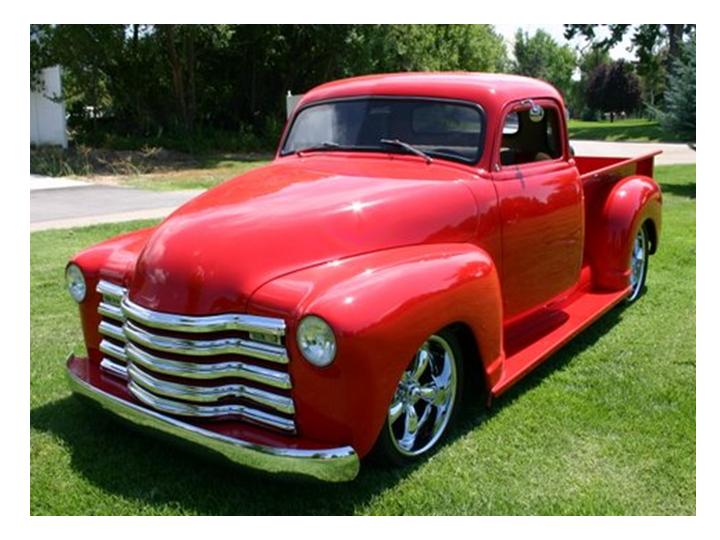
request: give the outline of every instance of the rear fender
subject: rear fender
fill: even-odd
[[[599,226],[594,229],[595,233],[590,240],[589,253],[595,284],[598,288],[613,290],[621,290],[629,285],[630,272],[629,263],[634,236],[642,225],[649,221],[651,228],[651,253],[657,249],[661,226],[661,210],[662,198],[660,188],[651,177],[635,175],[620,180],[610,191],[604,203],[599,218]]]
[[[371,449],[385,419],[388,407],[399,378],[424,340],[433,333],[453,323],[463,323],[473,331],[480,357],[466,360],[481,362],[487,376],[494,380],[499,374],[502,332],[502,306],[498,278],[494,263],[485,251],[467,244],[441,244],[397,248],[328,263],[281,277],[264,286],[252,296],[251,311],[276,316],[290,312],[287,333],[287,346],[291,355],[290,372],[293,383],[297,423],[301,435],[320,441],[350,443],[362,456]],[[327,368],[316,368],[302,358],[296,344],[296,325],[307,314],[317,315],[329,323],[335,332],[337,341],[337,358]]]

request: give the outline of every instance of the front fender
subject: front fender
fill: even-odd
[[[652,227],[652,250],[656,249],[660,234],[662,198],[660,188],[652,178],[638,175],[626,177],[617,183],[608,194],[599,217],[599,225],[590,241],[590,253],[595,285],[602,289],[619,290],[628,286],[630,274],[629,263],[634,235],[641,225],[649,221]]]
[[[76,254],[70,261],[76,264],[82,269],[87,285],[87,296],[79,305],[80,315],[82,327],[89,358],[93,361],[100,362],[101,354],[98,349],[101,338],[98,332],[98,327],[101,317],[97,310],[100,300],[100,296],[96,289],[98,281],[102,278],[122,286],[127,286],[132,276],[136,261],[148,238],[156,227],[150,227],[117,236],[90,247]]]
[[[352,445],[362,457],[371,449],[384,421],[387,409],[400,376],[421,344],[429,335],[450,324],[463,322],[473,331],[486,372],[492,372],[501,355],[502,323],[502,305],[497,273],[491,257],[478,247],[467,244],[440,244],[397,248],[335,261],[281,277],[260,288],[252,297],[249,311],[288,318],[287,345],[291,358],[290,371],[293,382],[297,424],[301,435],[322,441]],[[306,314],[321,316],[336,332],[337,356],[333,364],[325,368],[315,368],[303,359],[296,346],[295,331],[299,319]]]

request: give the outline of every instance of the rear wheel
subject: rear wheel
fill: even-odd
[[[462,396],[463,357],[459,342],[455,335],[448,331],[442,331],[429,337],[418,350],[398,383],[392,401],[389,406],[386,421],[373,451],[373,456],[383,463],[394,465],[403,465],[424,457],[438,447],[454,419]]]
[[[630,261],[630,283],[631,289],[626,302],[631,303],[638,299],[642,295],[644,288],[646,279],[649,260],[649,245],[648,234],[646,225],[642,225],[635,236],[632,249]]]

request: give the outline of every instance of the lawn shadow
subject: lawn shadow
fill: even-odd
[[[140,501],[146,506],[159,512],[222,515],[346,515],[358,512],[377,495],[392,487],[415,471],[422,463],[402,469],[386,469],[365,462],[357,479],[347,484],[330,484],[273,477],[199,457],[186,450],[128,428],[123,423],[74,397],[66,397],[31,410],[31,425],[34,429],[57,436],[70,451],[72,469],[105,492]],[[549,374],[562,369],[581,352],[591,347],[619,321],[623,310],[622,306],[612,310],[494,402],[488,410],[480,394],[469,397],[456,428],[450,433],[446,444],[450,444],[482,424],[541,383]],[[88,514],[96,513],[95,508],[78,509]]]
[[[665,194],[671,194],[695,200],[696,196],[696,183],[694,179],[692,182],[683,184],[667,183],[660,183],[661,190]]]
[[[72,470],[107,493],[138,500],[152,512],[208,515],[351,515],[376,495],[392,486],[415,470],[416,466],[400,470],[385,469],[374,466],[363,466],[359,475],[352,483],[332,484],[261,474],[214,459],[131,428],[128,424],[101,411],[83,398],[71,396],[31,409],[30,422],[33,429],[53,434],[70,452]],[[77,509],[80,513],[94,514],[99,510],[90,507]]]
[[[565,369],[571,361],[584,351],[592,347],[616,325],[620,322],[623,313],[627,306],[622,304],[612,309],[524,377],[498,398],[493,399],[490,408],[486,407],[486,400],[480,396],[475,396],[468,401],[456,429],[448,439],[448,443],[479,427],[487,420],[500,413],[515,401],[521,399],[523,395],[540,385],[552,373]]]

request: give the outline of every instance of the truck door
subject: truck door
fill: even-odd
[[[512,319],[542,306],[572,288],[579,280],[583,251],[584,225],[583,193],[578,171],[569,153],[564,116],[558,103],[552,99],[516,102],[505,109],[500,133],[496,135],[493,153],[493,180],[497,191],[502,229],[502,283],[505,319]]]

